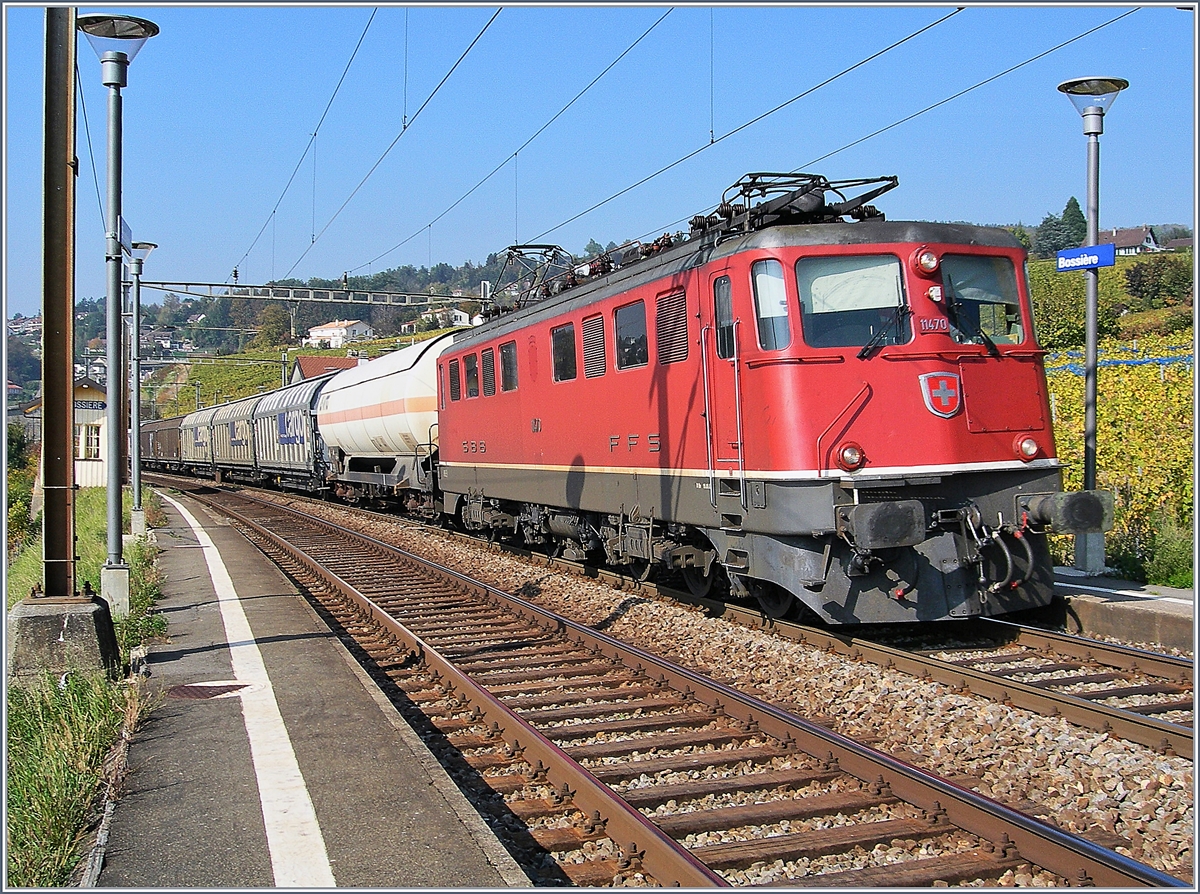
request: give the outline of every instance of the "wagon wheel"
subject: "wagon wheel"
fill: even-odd
[[[639,582],[645,582],[651,579],[656,571],[657,565],[649,560],[640,558],[634,559],[625,566],[625,574],[630,577]]]

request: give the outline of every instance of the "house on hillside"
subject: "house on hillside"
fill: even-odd
[[[360,320],[336,320],[321,326],[314,327],[308,330],[308,337],[302,343],[312,346],[323,346],[331,348],[340,348],[350,341],[374,338],[374,331],[370,325]]]
[[[1193,249],[1193,237],[1183,237],[1170,240],[1163,246],[1164,250],[1171,251],[1189,251]]]
[[[295,360],[290,380],[291,384],[341,370],[350,369],[366,362],[366,358],[348,357],[298,356]]]
[[[1135,228],[1121,229],[1113,228],[1110,233],[1102,234],[1101,239],[1108,235],[1107,241],[1111,241],[1115,246],[1115,252],[1117,256],[1128,256],[1151,252],[1157,252],[1162,250],[1151,227],[1147,225]]]

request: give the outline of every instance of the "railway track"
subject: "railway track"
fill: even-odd
[[[1194,663],[1190,660],[993,619],[979,619],[964,625],[957,637],[972,643],[966,647],[932,647],[897,636],[887,642],[849,633],[834,632],[794,623],[768,619],[757,610],[672,592],[671,596],[705,606],[709,611],[751,626],[768,627],[781,636],[831,652],[905,671],[915,676],[1048,716],[1060,716],[1079,727],[1106,732],[1173,756],[1193,757],[1194,749]]]
[[[958,624],[955,634],[962,648],[921,642],[904,633],[890,635],[887,640],[767,618],[758,608],[696,596],[688,592],[566,560],[503,547],[565,570],[609,581],[612,585],[700,606],[711,614],[837,654],[906,672],[921,679],[939,682],[963,694],[969,693],[1046,716],[1060,717],[1081,728],[1104,732],[1151,748],[1162,754],[1192,759],[1194,752],[1194,664],[1192,660],[993,619],[976,619]],[[478,539],[439,529],[443,533],[477,545]],[[375,512],[344,506],[343,510],[377,518]],[[941,624],[937,639],[944,639],[947,626]],[[195,479],[167,479],[177,484]]]
[[[464,765],[501,797],[496,816],[526,824],[531,841],[555,855],[560,872],[575,884],[647,883],[704,886],[735,884],[894,886],[995,879],[1026,865],[1058,875],[1059,884],[1182,885],[1181,881],[985,798],[952,780],[943,779],[546,610],[381,543],[266,502],[222,492],[204,497],[238,520],[271,556],[305,584],[371,663],[460,755]],[[792,868],[792,875],[763,875],[763,865]]]

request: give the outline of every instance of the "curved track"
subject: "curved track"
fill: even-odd
[[[578,884],[607,884],[639,875],[652,883],[706,886],[748,882],[738,871],[766,860],[806,861],[808,875],[778,883],[829,886],[928,885],[938,882],[993,880],[1016,866],[1032,863],[1076,885],[1181,885],[1181,881],[1053,827],[688,670],[385,544],[265,502],[221,492],[205,497],[241,522],[274,558],[321,595],[329,611],[382,672],[399,686],[493,789],[505,795],[504,809],[529,825],[529,836],[556,855],[565,875]],[[838,857],[891,844],[892,855],[885,862],[847,867]]]

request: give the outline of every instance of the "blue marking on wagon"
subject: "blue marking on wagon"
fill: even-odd
[[[278,441],[280,445],[303,445],[305,442],[303,430],[298,414],[291,412],[277,413]]]

